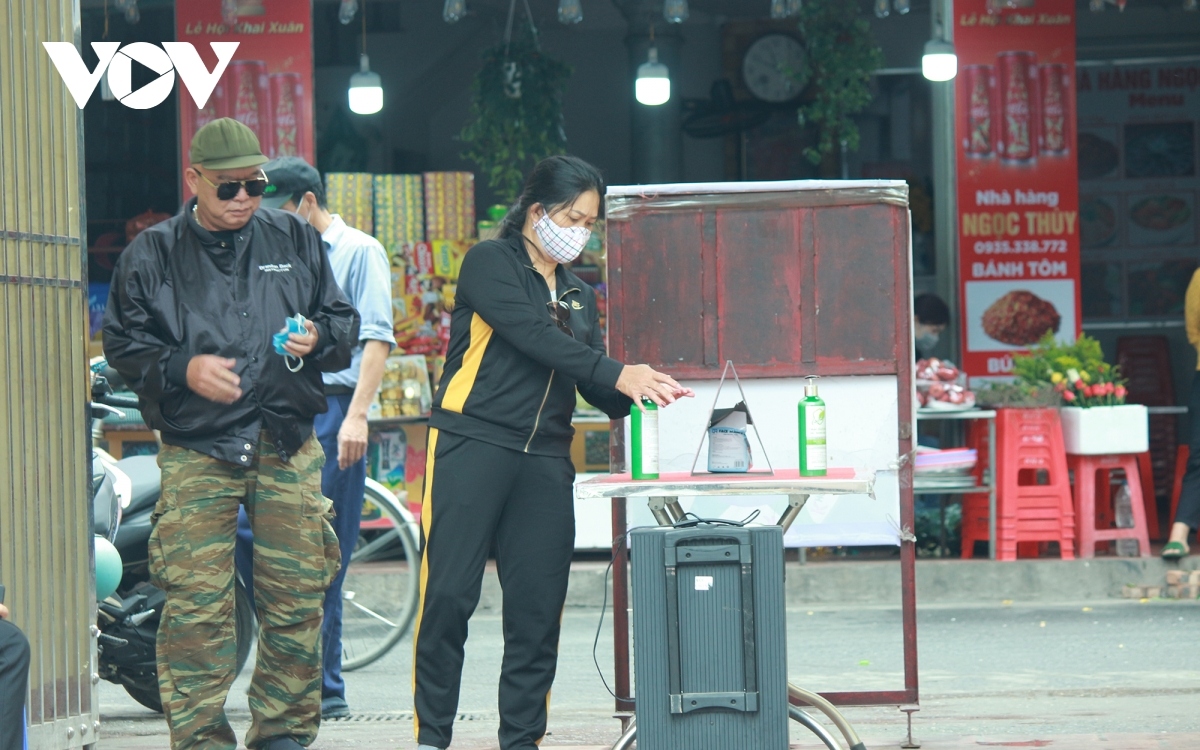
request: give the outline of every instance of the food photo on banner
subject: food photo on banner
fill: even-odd
[[[1012,355],[1028,349],[1049,331],[1068,343],[1081,332],[1079,230],[1074,74],[1075,44],[1075,12],[1072,0],[1042,0],[999,7],[988,0],[956,0],[954,37],[961,71],[956,79],[957,113],[956,140],[963,337],[963,368],[972,380],[1012,376]]]
[[[315,164],[315,142],[313,130],[313,85],[312,0],[239,0],[235,3],[223,3],[219,0],[191,0],[176,5],[177,40],[192,43],[210,71],[218,64],[210,42],[237,42],[238,48],[203,108],[190,96],[180,96],[180,129],[185,171],[189,146],[194,133],[210,121],[226,116],[238,120],[255,132],[266,157],[297,156]],[[186,184],[182,187],[185,197],[191,196]]]

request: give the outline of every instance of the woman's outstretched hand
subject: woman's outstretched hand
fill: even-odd
[[[644,364],[624,366],[616,384],[617,390],[629,397],[644,411],[642,403],[643,398],[649,399],[659,406],[664,407],[683,397],[691,397],[695,395],[692,389],[683,387],[669,375],[659,372]]]

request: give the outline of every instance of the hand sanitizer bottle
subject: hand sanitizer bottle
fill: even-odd
[[[632,478],[636,480],[659,479],[659,447],[658,406],[652,401],[643,399],[644,413],[635,402],[631,407],[631,432]]]
[[[804,388],[804,398],[798,406],[799,450],[799,474],[806,477],[825,476],[827,472],[827,451],[826,404],[818,395],[815,377],[807,377],[808,382]]]

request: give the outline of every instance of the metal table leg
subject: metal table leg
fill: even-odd
[[[673,525],[674,521],[668,511],[668,505],[677,505],[676,498],[660,497],[655,496],[648,499],[649,508],[658,524],[661,526],[669,526]]]
[[[666,498],[667,502],[666,507],[668,511],[673,518],[675,522],[682,521],[686,515],[678,501],[677,497]]]
[[[785,534],[800,513],[809,498],[809,495],[790,495],[788,507],[780,518],[778,523],[783,529]]]

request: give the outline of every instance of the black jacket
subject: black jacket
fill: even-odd
[[[195,222],[192,199],[181,214],[145,230],[121,254],[113,276],[103,327],[104,352],[109,363],[139,396],[143,417],[150,427],[161,430],[163,441],[240,465],[250,464],[262,429],[267,429],[285,462],[313,432],[313,416],[326,410],[321,374],[348,368],[358,338],[359,316],[338,288],[322,241],[315,229],[292,213],[262,208],[235,234],[232,248]],[[210,354],[235,359],[243,396],[231,406],[212,402],[189,390],[186,381],[187,364],[193,355]],[[319,334],[318,345],[298,373],[291,373],[273,347],[272,336],[297,312],[315,323]]]
[[[624,365],[606,356],[594,291],[561,264],[556,271],[557,297],[569,303],[571,315],[567,323],[574,337],[556,327],[549,309],[550,293],[545,279],[532,265],[519,236],[477,243],[464,257],[455,297],[448,354],[429,426],[527,453],[569,457],[573,429],[570,424],[576,401],[576,387],[586,400],[615,419],[628,415],[632,401],[614,388]]]

